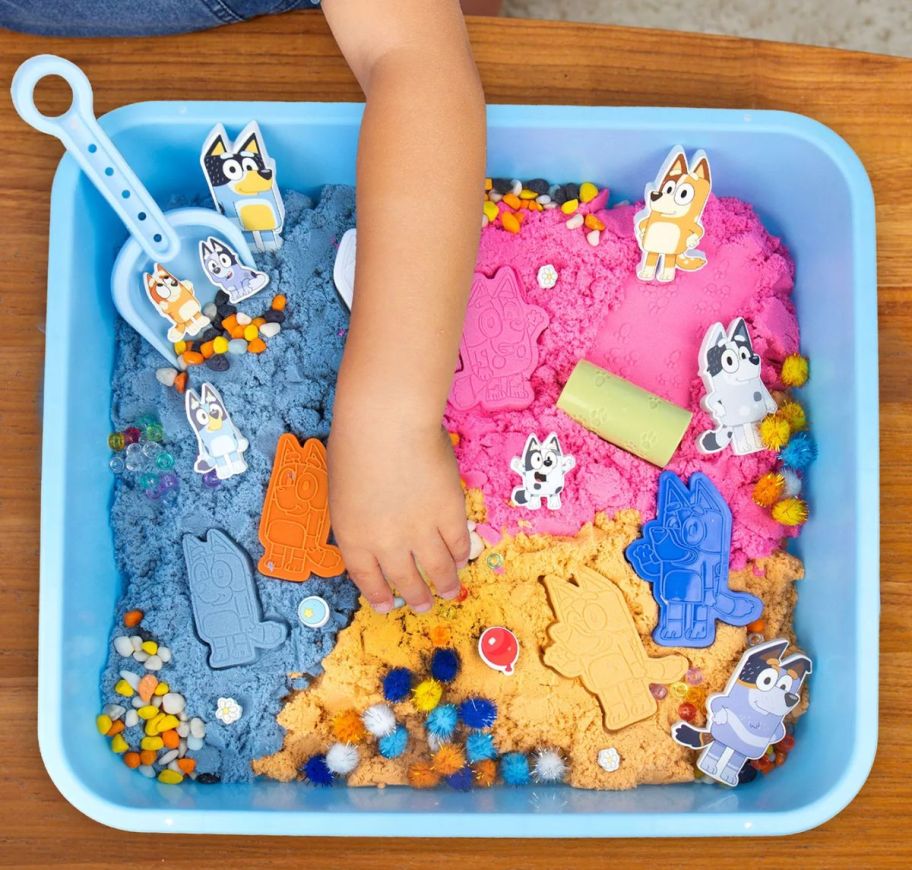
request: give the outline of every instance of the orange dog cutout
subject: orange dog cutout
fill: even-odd
[[[636,274],[643,281],[657,280],[670,283],[674,278],[677,270],[694,271],[706,265],[706,256],[695,249],[704,234],[701,217],[711,190],[710,160],[702,150],[693,155],[690,168],[685,154],[681,146],[675,146],[667,157],[655,181],[646,186],[644,195],[645,207],[633,217],[636,238],[644,254]]]
[[[182,341],[185,335],[194,336],[211,325],[209,318],[202,313],[202,307],[196,296],[191,282],[178,279],[160,264],[156,263],[153,274],[144,273],[144,282],[147,295],[161,316],[172,324],[167,333],[168,340],[172,342]]]
[[[258,564],[259,571],[267,576],[299,582],[305,581],[313,574],[326,578],[340,575],[345,569],[339,549],[328,543],[330,524],[328,505],[328,469],[324,444],[317,439],[309,439],[302,447],[294,435],[286,433],[280,436],[265,498],[259,528],[259,540],[266,550]]]
[[[656,701],[649,689],[650,683],[667,684],[681,679],[689,665],[687,658],[676,653],[653,659],[648,656],[622,593],[609,579],[588,567],[577,568],[571,582],[551,576],[543,578],[556,618],[547,632],[554,644],[545,650],[543,660],[546,665],[567,678],[579,678],[586,689],[599,699],[606,729],[617,730],[648,717],[657,711]]]

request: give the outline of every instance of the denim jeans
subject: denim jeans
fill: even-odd
[[[309,8],[319,5],[319,0],[0,0],[0,26],[8,29],[53,36],[131,36],[176,33],[209,28],[267,14],[277,14],[296,8]]]

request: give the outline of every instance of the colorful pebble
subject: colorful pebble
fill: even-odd
[[[125,680],[121,679],[115,684],[114,689],[115,692],[125,697],[132,697],[134,694],[134,688]]]
[[[116,734],[111,741],[111,748],[114,753],[118,754],[122,754],[129,749],[129,745],[121,734]]]
[[[180,784],[184,779],[183,775],[172,770],[168,769],[161,771],[157,776],[158,781],[167,784]]]
[[[130,610],[125,613],[123,619],[123,623],[126,627],[131,628],[140,624],[144,615],[142,610]]]

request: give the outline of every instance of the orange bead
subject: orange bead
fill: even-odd
[[[175,749],[179,747],[180,739],[176,730],[172,729],[159,734],[165,747],[169,749]]]
[[[244,326],[237,324],[235,324],[229,331],[233,339],[244,339]]]
[[[152,765],[155,761],[157,756],[157,752],[152,750],[143,750],[139,753],[141,762],[144,765]]]
[[[596,230],[600,231],[605,229],[605,224],[595,214],[589,214],[585,216],[584,222],[584,226],[592,230]]]
[[[491,177],[485,179],[484,184],[484,191],[490,191],[493,187],[493,182]]]
[[[129,768],[134,769],[140,766],[141,762],[140,754],[134,751],[125,753],[122,757],[123,761]]]
[[[518,197],[511,193],[509,193],[503,196],[502,201],[511,208],[515,210],[521,208],[521,201]]]
[[[764,633],[766,626],[765,620],[761,618],[749,623],[746,627],[748,633]]]
[[[119,719],[114,721],[111,726],[106,733],[106,736],[112,737],[124,731],[125,727],[123,720]]]
[[[137,626],[142,621],[144,614],[142,610],[130,610],[125,613],[123,617],[123,624],[127,627],[131,628]]]
[[[266,350],[267,346],[263,340],[259,338],[256,338],[248,343],[247,350],[249,353],[258,354]]]
[[[238,326],[237,318],[235,313],[224,318],[221,322],[221,328],[230,332],[232,332],[235,327]]]
[[[188,380],[188,376],[186,372],[179,372],[175,378],[173,386],[179,394],[183,394],[185,392]]]
[[[520,230],[520,222],[515,214],[508,212],[503,212],[501,215],[501,220],[503,228],[509,232],[514,233],[518,233]]]
[[[273,299],[270,307],[274,310],[281,311],[285,309],[286,305],[286,299],[285,295],[281,294],[277,294]]]
[[[202,354],[195,351],[185,351],[180,357],[186,366],[198,365],[204,363],[204,358]]]
[[[258,328],[267,322],[264,317],[256,317],[251,323]]]
[[[186,774],[190,774],[195,770],[196,762],[193,758],[185,757],[177,760],[178,767]]]
[[[137,687],[137,693],[145,704],[149,704],[156,688],[158,684],[157,678],[151,674],[146,674],[141,678]]]
[[[213,341],[208,341],[201,344],[200,348],[200,352],[205,359],[208,359],[214,355]]]

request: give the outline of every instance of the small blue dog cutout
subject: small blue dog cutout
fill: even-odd
[[[704,729],[683,721],[675,722],[671,731],[673,739],[682,746],[702,750],[697,762],[698,769],[706,775],[726,785],[735,786],[739,783],[739,774],[747,760],[761,758],[770,746],[782,740],[787,735],[783,719],[800,703],[800,691],[806,676],[812,673],[812,660],[801,651],[783,658],[789,643],[788,639],[778,638],[750,648],[742,655],[723,692],[710,695],[707,701],[707,723]]]
[[[673,472],[665,471],[659,478],[657,517],[644,525],[642,538],[630,544],[626,551],[626,557],[640,578],[652,584],[653,595],[659,607],[659,622],[652,636],[662,646],[703,648],[715,642],[715,619],[737,626],[743,626],[759,618],[763,608],[761,600],[747,592],[734,592],[728,588],[728,575],[732,520],[730,508],[708,477],[698,471],[691,476],[689,489]]]
[[[203,541],[191,534],[183,535],[183,546],[188,575],[191,604],[197,633],[202,641],[210,647],[209,664],[215,670],[255,662],[257,648],[269,650],[279,646],[287,637],[287,628],[283,623],[264,619],[255,587],[249,558],[242,549],[218,529],[210,529]]]

